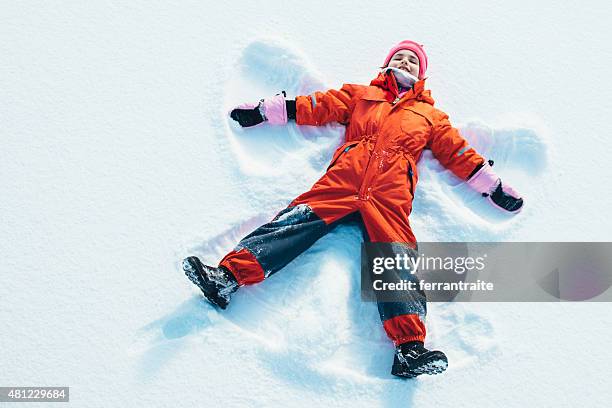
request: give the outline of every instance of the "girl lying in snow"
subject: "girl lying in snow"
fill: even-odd
[[[502,210],[515,213],[522,209],[523,201],[519,194],[497,176],[491,167],[494,162],[486,160],[474,150],[450,123],[446,114],[435,107],[429,90],[425,90],[425,77],[428,61],[423,47],[412,41],[402,41],[390,50],[378,75],[369,85],[344,84],[341,89],[315,93],[287,101],[283,93],[262,100],[257,104],[244,104],[235,108],[229,116],[245,128],[262,124],[283,125],[291,118],[299,125],[322,125],[335,121],[346,126],[345,143],[337,149],[325,174],[306,192],[296,198],[270,222],[258,228],[239,242],[236,248],[226,255],[217,267],[203,265],[196,256],[183,260],[183,269],[190,280],[199,287],[210,302],[223,309],[227,307],[231,294],[241,286],[260,282],[281,269],[341,221],[358,216],[361,220],[366,242],[402,243],[394,246],[396,251],[414,255],[417,244],[409,223],[414,193],[418,179],[417,164],[424,149],[430,149],[440,163]],[[424,348],[426,303],[425,293],[418,291],[407,291],[400,302],[378,301],[378,308],[384,329],[396,348],[391,374],[404,377],[438,373],[447,369],[447,358],[443,352]]]

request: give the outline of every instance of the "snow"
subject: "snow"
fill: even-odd
[[[135,406],[426,406],[605,406],[611,395],[608,384],[612,317],[607,303],[462,303],[429,305],[427,344],[447,352],[450,364],[445,374],[405,382],[389,375],[393,349],[383,333],[374,304],[359,301],[359,231],[353,224],[339,227],[265,283],[241,289],[228,311],[218,312],[205,303],[180,270],[181,258],[196,253],[214,263],[243,236],[270,218],[319,177],[341,139],[341,126],[238,129],[225,115],[231,106],[286,90],[290,97],[351,83],[368,83],[392,44],[409,37],[424,43],[430,59],[428,84],[437,103],[476,147],[496,160],[496,170],[527,198],[524,212],[513,218],[493,211],[426,153],[419,164],[420,177],[411,222],[420,241],[609,241],[612,219],[606,215],[611,197],[604,179],[612,151],[609,105],[611,51],[607,43],[612,6],[603,1],[562,3],[481,1],[421,3],[288,2],[4,2],[0,7],[0,142],[0,279],[0,386],[70,386],[71,405],[80,407]]]

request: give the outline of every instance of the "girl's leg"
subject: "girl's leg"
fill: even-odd
[[[240,285],[257,283],[278,271],[301,253],[307,249],[332,228],[316,215],[308,205],[304,204],[294,205],[290,206],[280,212],[274,219],[258,228],[240,241],[236,247],[221,260],[220,265],[228,269],[234,276]]]
[[[397,346],[404,343],[415,341],[425,342],[426,330],[424,322],[427,311],[426,298],[425,293],[419,290],[404,290],[393,295],[397,300],[393,301],[389,301],[378,299],[377,303],[379,314],[385,330],[388,336],[393,342]],[[391,275],[392,277],[391,281],[398,282],[401,280],[412,282],[418,287],[418,279],[415,275],[405,271],[392,271]],[[408,248],[408,252],[415,250]]]
[[[425,292],[418,290],[406,290],[399,292],[394,292],[393,299],[389,299],[389,295],[385,293],[375,292],[379,314],[386,333],[396,346],[407,342],[416,341],[424,342],[426,331],[424,323],[427,311],[427,302]],[[395,223],[385,221],[387,213],[392,213],[386,209],[378,208],[375,213],[376,217],[371,216],[371,212],[362,213],[364,224],[364,242],[378,243],[382,245],[370,247],[368,252],[370,257],[387,257],[394,258],[398,255],[403,258],[404,254],[410,257],[418,257],[418,251],[405,243],[412,242],[412,234],[403,236],[401,230],[410,231],[406,218],[406,227],[396,225],[397,217],[389,216]],[[414,283],[418,289],[418,277],[406,270],[394,270],[387,271],[388,281],[397,282],[404,280]]]
[[[379,314],[386,333],[396,346],[407,342],[416,341],[424,342],[426,331],[424,322],[427,311],[426,297],[424,292],[419,290],[406,290],[402,291],[395,291],[391,294],[375,291]],[[417,251],[409,247],[398,244],[383,243],[378,246],[370,247],[368,251],[369,256],[376,257],[388,257],[393,259],[398,255],[412,257],[418,257]],[[385,281],[399,283],[403,280],[414,283],[417,289],[419,282],[417,276],[406,270],[400,270],[392,269],[385,272]]]

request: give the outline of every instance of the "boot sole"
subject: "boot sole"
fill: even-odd
[[[222,309],[226,309],[228,304],[227,300],[214,295],[215,289],[214,285],[207,279],[201,263],[197,257],[189,257],[185,259],[184,258],[182,266],[184,272],[188,279],[200,289],[207,300],[214,305]]]
[[[436,353],[429,357],[417,367],[406,368],[405,366],[400,363],[393,363],[391,374],[401,377],[408,378],[413,378],[422,374],[433,375],[439,374],[445,371],[448,366],[448,361],[445,355]]]

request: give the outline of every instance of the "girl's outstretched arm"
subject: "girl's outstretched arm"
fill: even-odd
[[[230,113],[230,117],[236,121],[243,127],[251,127],[260,125],[265,122],[274,125],[286,124],[289,119],[294,119],[298,125],[313,125],[318,126],[333,122],[344,124],[349,122],[352,109],[352,100],[355,93],[363,85],[344,84],[340,90],[332,89],[325,92],[318,92],[305,96],[297,96],[295,100],[286,100],[284,91],[274,96],[262,99],[257,103],[246,103],[233,108]]]
[[[506,183],[502,183],[501,179],[492,169],[493,161],[487,161],[471,147],[468,143],[460,134],[458,130],[451,125],[447,115],[438,110],[434,116],[434,121],[430,139],[428,145],[434,155],[440,162],[444,166],[450,170],[461,179],[466,180],[469,186],[480,193],[494,205],[508,212],[517,213],[523,208],[523,199],[519,193]]]
[[[353,103],[354,97],[358,91],[364,88],[364,85],[345,84],[338,90],[332,89],[325,92],[316,92],[307,96],[297,96],[295,101],[296,107],[296,123],[299,125],[313,125],[315,126],[324,125],[331,122],[336,122],[344,125],[348,124],[354,107]]]
[[[459,131],[452,126],[447,115],[440,111],[436,111],[433,117],[432,131],[428,143],[428,147],[443,166],[447,168],[462,180],[467,180],[475,168],[483,164],[486,160],[474,150],[461,135]]]

